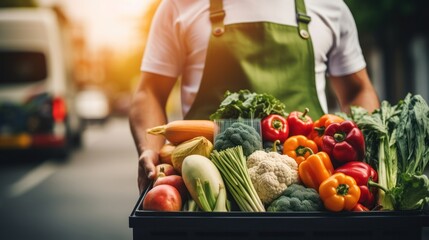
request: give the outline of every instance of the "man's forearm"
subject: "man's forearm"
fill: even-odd
[[[366,69],[362,69],[362,70],[352,74],[346,76],[336,77],[331,77],[331,83],[336,94],[342,110],[343,112],[350,113],[350,106],[360,106],[371,112],[379,107],[380,103],[378,97],[374,88],[369,79]]]
[[[363,91],[357,95],[356,96],[354,100],[350,102],[348,106],[345,106],[349,112],[350,107],[353,106],[359,106],[364,108],[369,112],[373,112],[374,110],[379,108],[380,106],[379,100],[374,90],[373,89],[369,89],[365,91]]]
[[[149,128],[156,126],[162,125],[166,123],[166,117],[163,108],[153,95],[151,93],[139,92],[134,97],[130,111],[129,118],[131,130],[138,153],[140,156],[145,149],[151,149],[155,151],[158,151],[164,143],[165,139],[161,136],[155,136],[147,134],[146,131]]]

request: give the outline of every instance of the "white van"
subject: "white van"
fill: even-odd
[[[0,151],[5,150],[41,149],[65,155],[69,153],[71,147],[80,142],[82,127],[79,117],[75,113],[73,99],[74,99],[75,89],[71,76],[71,62],[67,54],[68,50],[63,33],[55,12],[47,8],[0,8]]]

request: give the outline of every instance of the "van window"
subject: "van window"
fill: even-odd
[[[20,84],[25,83],[30,83],[39,81],[43,80],[47,78],[47,69],[46,58],[44,54],[40,52],[14,51],[8,51],[0,50],[0,85]]]

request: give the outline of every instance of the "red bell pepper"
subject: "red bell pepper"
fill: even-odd
[[[308,138],[309,138],[315,142],[318,146],[320,152],[322,149],[322,139],[326,128],[331,124],[335,122],[342,122],[345,120],[344,119],[336,115],[327,113],[315,121],[314,121],[312,130],[309,135]]]
[[[352,209],[352,211],[357,212],[364,212],[371,211],[363,205],[359,203]]]
[[[353,121],[347,120],[339,123],[333,123],[328,126],[325,130],[324,135],[322,139],[322,150],[328,153],[334,163],[339,166],[347,162],[354,161],[358,161],[363,160],[365,152],[365,146],[364,137],[361,131]]]
[[[287,121],[289,125],[289,136],[302,135],[306,136],[312,131],[313,127],[313,122],[311,118],[307,113],[310,111],[306,107],[304,112],[294,111],[289,114],[287,118]]]
[[[276,114],[271,114],[262,119],[261,124],[262,136],[264,141],[274,142],[278,140],[282,143],[288,138],[289,134],[289,127],[286,118],[280,115]]]
[[[372,182],[378,182],[378,175],[376,171],[368,164],[363,162],[357,161],[351,161],[335,169],[335,172],[341,172],[345,174],[354,178],[361,191],[360,198],[358,202],[367,208],[371,209],[375,206],[375,201],[378,190],[378,188],[373,186]]]

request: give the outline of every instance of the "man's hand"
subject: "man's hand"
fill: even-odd
[[[140,193],[140,194],[147,188],[150,181],[155,179],[156,173],[156,171],[155,166],[159,164],[159,159],[158,155],[155,151],[151,150],[145,150],[140,156],[138,164],[138,185]]]

